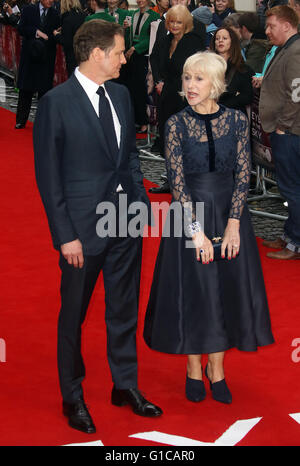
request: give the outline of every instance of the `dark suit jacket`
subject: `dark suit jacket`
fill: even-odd
[[[73,74],[69,80],[53,89],[40,99],[33,130],[34,142],[36,177],[38,186],[47,215],[54,246],[57,250],[63,244],[79,238],[83,245],[84,254],[95,255],[102,251],[109,239],[97,237],[96,224],[100,217],[96,212],[97,204],[104,201],[115,202],[117,185],[121,184],[128,197],[128,203],[135,201],[144,201],[150,209],[149,200],[145,191],[135,142],[136,138],[130,95],[125,87],[109,81],[105,86],[117,113],[121,126],[121,139],[118,159],[114,160],[109,151],[99,119],[86,93]]]
[[[35,5],[31,4],[23,8],[20,21],[18,25],[18,30],[22,38],[22,46],[18,74],[17,87],[29,91],[42,91],[50,89],[53,84],[54,69],[56,52],[56,44],[52,31],[60,26],[60,20],[59,13],[52,7],[49,9],[43,27],[41,24],[39,8],[39,2]],[[43,61],[34,60],[31,53],[36,34],[37,28],[48,35],[48,41],[39,40],[44,46],[45,52]]]

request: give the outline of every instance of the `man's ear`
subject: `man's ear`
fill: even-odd
[[[103,60],[103,59],[105,56],[105,51],[98,47],[95,47],[92,51],[90,55],[93,59],[94,61],[98,63]]]

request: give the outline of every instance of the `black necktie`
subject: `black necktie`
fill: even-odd
[[[109,147],[112,156],[115,158],[117,157],[119,151],[117,141],[113,118],[111,109],[110,104],[107,98],[106,98],[104,89],[101,85],[96,92],[99,96],[99,119],[105,135],[107,143]]]
[[[41,23],[43,26],[46,16],[46,8],[42,8],[42,13],[40,19],[41,19]]]

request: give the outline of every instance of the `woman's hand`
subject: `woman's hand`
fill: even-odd
[[[226,248],[227,250],[227,259],[235,258],[239,252],[240,246],[240,232],[239,234],[240,221],[237,219],[229,218],[224,234],[222,243],[221,252],[222,257],[226,257]]]
[[[202,231],[195,233],[192,238],[193,241],[196,248],[196,255],[197,261],[201,260],[203,264],[208,264],[208,263],[213,261],[214,257],[214,253],[212,244],[211,242],[205,235]]]

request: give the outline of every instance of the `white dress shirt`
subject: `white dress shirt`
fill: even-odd
[[[79,71],[79,67],[76,67],[74,74],[77,79],[83,88],[92,104],[93,107],[98,117],[99,117],[99,96],[97,93],[99,86],[98,84],[88,78],[83,74]],[[108,94],[106,91],[104,83],[102,86],[105,92],[105,95],[109,102],[111,108],[114,126],[115,131],[117,140],[118,147],[120,147],[121,127],[120,123],[115,110]],[[118,192],[123,190],[122,186],[119,184],[116,190]],[[101,107],[100,109],[100,119],[101,117]]]
[[[97,93],[99,86],[98,84],[88,78],[80,72],[78,66],[75,70],[75,76],[85,91],[89,99],[90,100],[97,115],[99,117],[99,96]],[[120,147],[121,126],[115,110],[108,94],[106,91],[104,83],[100,86],[104,88],[106,98],[108,99],[111,108],[114,125],[117,141],[118,147]],[[100,112],[101,113],[101,108]],[[100,116],[101,119],[101,114]]]

